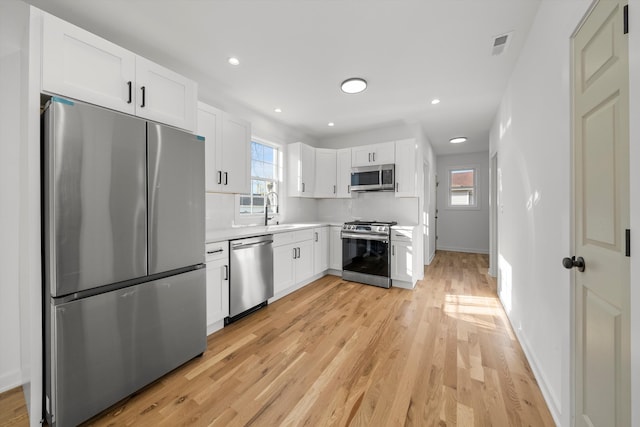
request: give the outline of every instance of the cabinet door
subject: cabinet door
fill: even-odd
[[[351,149],[343,149],[337,150],[336,157],[336,198],[351,198],[350,184],[351,174]]]
[[[392,241],[391,244],[392,248],[391,267],[391,279],[401,281],[412,282],[413,264],[412,253],[412,246],[410,242],[396,241]]]
[[[337,186],[336,185],[336,150],[328,149],[315,149],[315,197],[320,198],[332,198],[336,197]]]
[[[251,126],[249,122],[229,114],[223,112],[222,133],[222,154],[218,164],[218,169],[222,171],[222,184],[221,191],[228,193],[241,193],[245,194],[250,193],[250,156],[251,134]]]
[[[313,197],[315,190],[315,149],[309,145],[302,144],[301,148],[302,170],[302,197]]]
[[[295,273],[296,283],[301,282],[313,276],[314,272],[313,240],[309,240],[298,242],[294,245],[298,248],[299,255],[295,262]]]
[[[363,166],[367,166],[372,164],[371,162],[373,150],[373,147],[369,145],[365,146],[355,147],[351,149],[351,165],[354,167]]]
[[[298,246],[295,244],[290,244],[273,248],[274,272],[274,293],[275,295],[295,285],[296,281],[295,270],[294,249]]]
[[[316,275],[323,272],[329,268],[329,227],[313,228],[314,234],[314,245],[313,249],[314,259],[314,275]]]
[[[418,157],[416,144],[414,139],[397,141],[395,145],[395,163],[396,197],[416,197],[417,183],[416,163]]]
[[[130,114],[135,113],[135,54],[110,42],[49,14],[43,13],[42,64],[42,90],[48,92],[80,100]]]
[[[342,270],[342,246],[341,231],[341,227],[332,226],[330,233],[330,263],[329,268],[337,270]]]
[[[288,188],[290,197],[313,197],[314,192],[315,172],[315,149],[305,144],[299,142],[288,145],[287,150],[288,163],[287,172]]]
[[[135,65],[136,73],[136,115],[193,132],[196,130],[197,86],[195,82],[168,69],[141,57],[137,56]]]
[[[374,144],[372,151],[372,161],[369,163],[373,165],[384,164],[391,164],[395,163],[395,142],[387,142],[387,143]]]
[[[198,103],[197,126],[197,134],[205,138],[205,190],[209,192],[219,192],[222,180],[222,173],[217,166],[217,161],[221,158],[222,120],[222,111],[203,103]]]
[[[228,270],[227,259],[217,259],[219,260],[208,261],[206,265],[206,287],[207,325],[211,325],[227,317],[229,313],[229,293]]]

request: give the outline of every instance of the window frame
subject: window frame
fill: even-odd
[[[282,214],[282,203],[281,194],[283,187],[283,164],[284,160],[283,153],[283,145],[254,135],[251,138],[251,143],[255,142],[275,149],[277,158],[276,161],[276,177],[272,181],[276,183],[278,197],[277,201],[279,209],[279,213],[270,216],[277,218]],[[251,193],[247,194],[236,194],[234,200],[235,204],[234,211],[234,224],[239,225],[264,225],[264,212],[260,213],[254,213],[248,214],[240,213],[240,203],[242,197],[251,196]],[[250,185],[250,191],[253,191],[253,181],[256,179],[271,181],[267,179],[250,175],[249,179]],[[249,150],[249,174],[251,174],[251,163],[253,159],[250,145]]]
[[[459,166],[447,166],[447,202],[446,209],[455,210],[481,210],[479,184],[480,179],[479,172],[480,169],[478,165],[463,165]],[[452,189],[452,172],[461,171],[465,171],[468,170],[472,170],[473,172],[474,184],[473,182],[474,203],[467,205],[454,205],[451,203]]]

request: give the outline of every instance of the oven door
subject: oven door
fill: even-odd
[[[390,259],[389,240],[388,236],[363,235],[352,233],[342,232],[343,276],[344,279],[385,287],[390,287]]]

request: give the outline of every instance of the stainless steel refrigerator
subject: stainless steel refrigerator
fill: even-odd
[[[204,143],[202,138],[168,127],[94,106],[53,97],[44,111],[42,122],[44,309],[45,387],[44,406],[45,416],[50,425],[67,426],[77,425],[204,351],[206,347],[206,326],[204,250]]]

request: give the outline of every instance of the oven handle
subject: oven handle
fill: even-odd
[[[342,238],[348,238],[355,239],[368,240],[381,241],[386,243],[390,240],[388,236],[381,236],[369,235],[353,233],[348,233],[342,232],[341,237]]]

